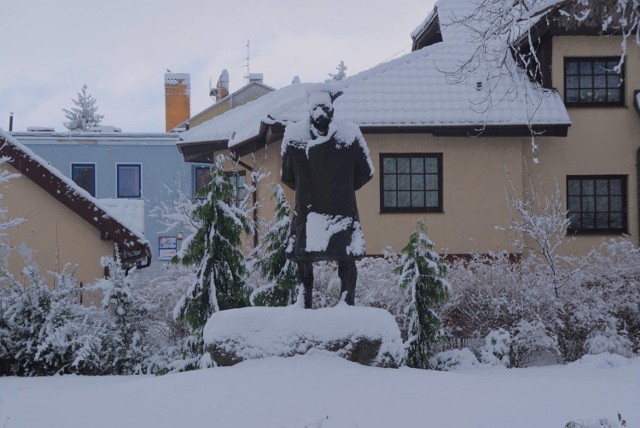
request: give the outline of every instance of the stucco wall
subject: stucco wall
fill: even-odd
[[[86,163],[95,165],[96,177],[96,198],[117,198],[117,164],[139,164],[141,168],[141,192],[145,207],[144,230],[140,230],[149,242],[153,257],[151,269],[162,266],[163,262],[158,259],[159,255],[158,240],[160,236],[175,236],[178,230],[163,232],[165,226],[157,219],[150,215],[154,208],[170,203],[173,198],[177,197],[176,192],[181,191],[189,195],[193,194],[194,164],[185,163],[175,144],[175,138],[167,137],[158,141],[133,138],[124,141],[110,140],[109,137],[99,136],[90,145],[88,140],[78,140],[74,138],[61,138],[41,136],[28,136],[17,134],[16,138],[68,177],[72,176],[71,167],[72,163]]]
[[[494,226],[508,226],[511,216],[506,197],[512,183],[516,193],[521,194],[521,178],[523,140],[518,138],[436,138],[428,134],[369,134],[365,136],[376,172],[372,180],[356,193],[359,211],[368,254],[381,254],[387,246],[399,252],[406,244],[420,217],[424,216],[430,237],[441,251],[453,254],[507,250],[515,251],[504,232],[496,230]],[[443,213],[380,214],[380,172],[379,153],[443,153]],[[281,164],[280,151],[280,142],[276,142],[250,156],[245,157],[244,161],[252,165],[258,163],[271,173],[258,192],[262,205],[259,210],[260,216],[270,219],[274,212],[268,183],[279,181]],[[285,195],[293,206],[293,192],[285,187]],[[509,174],[515,178],[510,181]]]
[[[631,41],[628,48],[625,64],[625,107],[567,107],[572,123],[567,138],[538,138],[540,164],[533,170],[543,175],[546,189],[552,189],[558,183],[562,196],[562,200],[566,205],[566,175],[606,175],[611,174],[627,176],[627,211],[629,239],[637,245],[639,241],[636,157],[637,150],[640,146],[640,117],[633,106],[633,89],[640,89],[640,49]],[[553,38],[553,53],[552,84],[564,97],[564,57],[568,56],[573,57],[612,56],[620,54],[620,37],[563,36]],[[621,235],[579,235],[565,246],[564,252],[568,254],[582,254],[597,246],[604,240],[622,237]],[[525,149],[525,153],[531,152]]]
[[[77,265],[76,278],[84,284],[88,284],[103,276],[104,271],[100,264],[100,257],[114,254],[113,242],[101,240],[99,231],[85,221],[29,179],[22,176],[10,181],[7,187],[0,190],[4,194],[3,207],[8,209],[8,218],[27,218],[26,222],[9,230],[11,248],[8,260],[10,273],[22,281],[22,270],[25,264],[24,254],[28,261],[36,263],[43,278],[53,285],[53,277],[47,274],[48,271],[60,272],[66,264]],[[16,172],[12,167],[8,166],[11,172]]]

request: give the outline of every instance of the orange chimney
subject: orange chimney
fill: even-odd
[[[190,75],[187,73],[165,73],[165,102],[166,130],[167,132],[174,128],[178,125],[190,118]]]

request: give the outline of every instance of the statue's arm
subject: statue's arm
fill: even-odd
[[[284,151],[281,172],[281,180],[285,185],[293,190],[295,190],[296,185],[294,172],[290,152],[288,148]]]
[[[357,151],[355,155],[354,176],[354,183],[355,191],[359,189],[372,179],[373,175],[372,163],[368,154],[362,147],[361,145],[356,142],[353,146],[357,147]]]

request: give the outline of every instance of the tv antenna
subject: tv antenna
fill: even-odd
[[[246,46],[247,50],[246,62],[246,66],[245,66],[247,70],[246,74],[244,77],[248,83],[249,79],[250,73],[250,41],[248,38]]]

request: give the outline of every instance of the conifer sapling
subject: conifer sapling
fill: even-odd
[[[406,346],[405,364],[410,367],[425,369],[430,368],[429,359],[433,354],[434,346],[441,337],[441,328],[442,322],[434,309],[447,301],[449,296],[449,285],[444,278],[447,271],[446,262],[434,250],[434,246],[427,236],[424,220],[420,219],[417,225],[417,230],[411,234],[409,242],[403,249],[400,265],[395,272],[400,275],[399,282],[401,287],[410,289],[411,300],[406,309],[409,320],[409,331]]]

